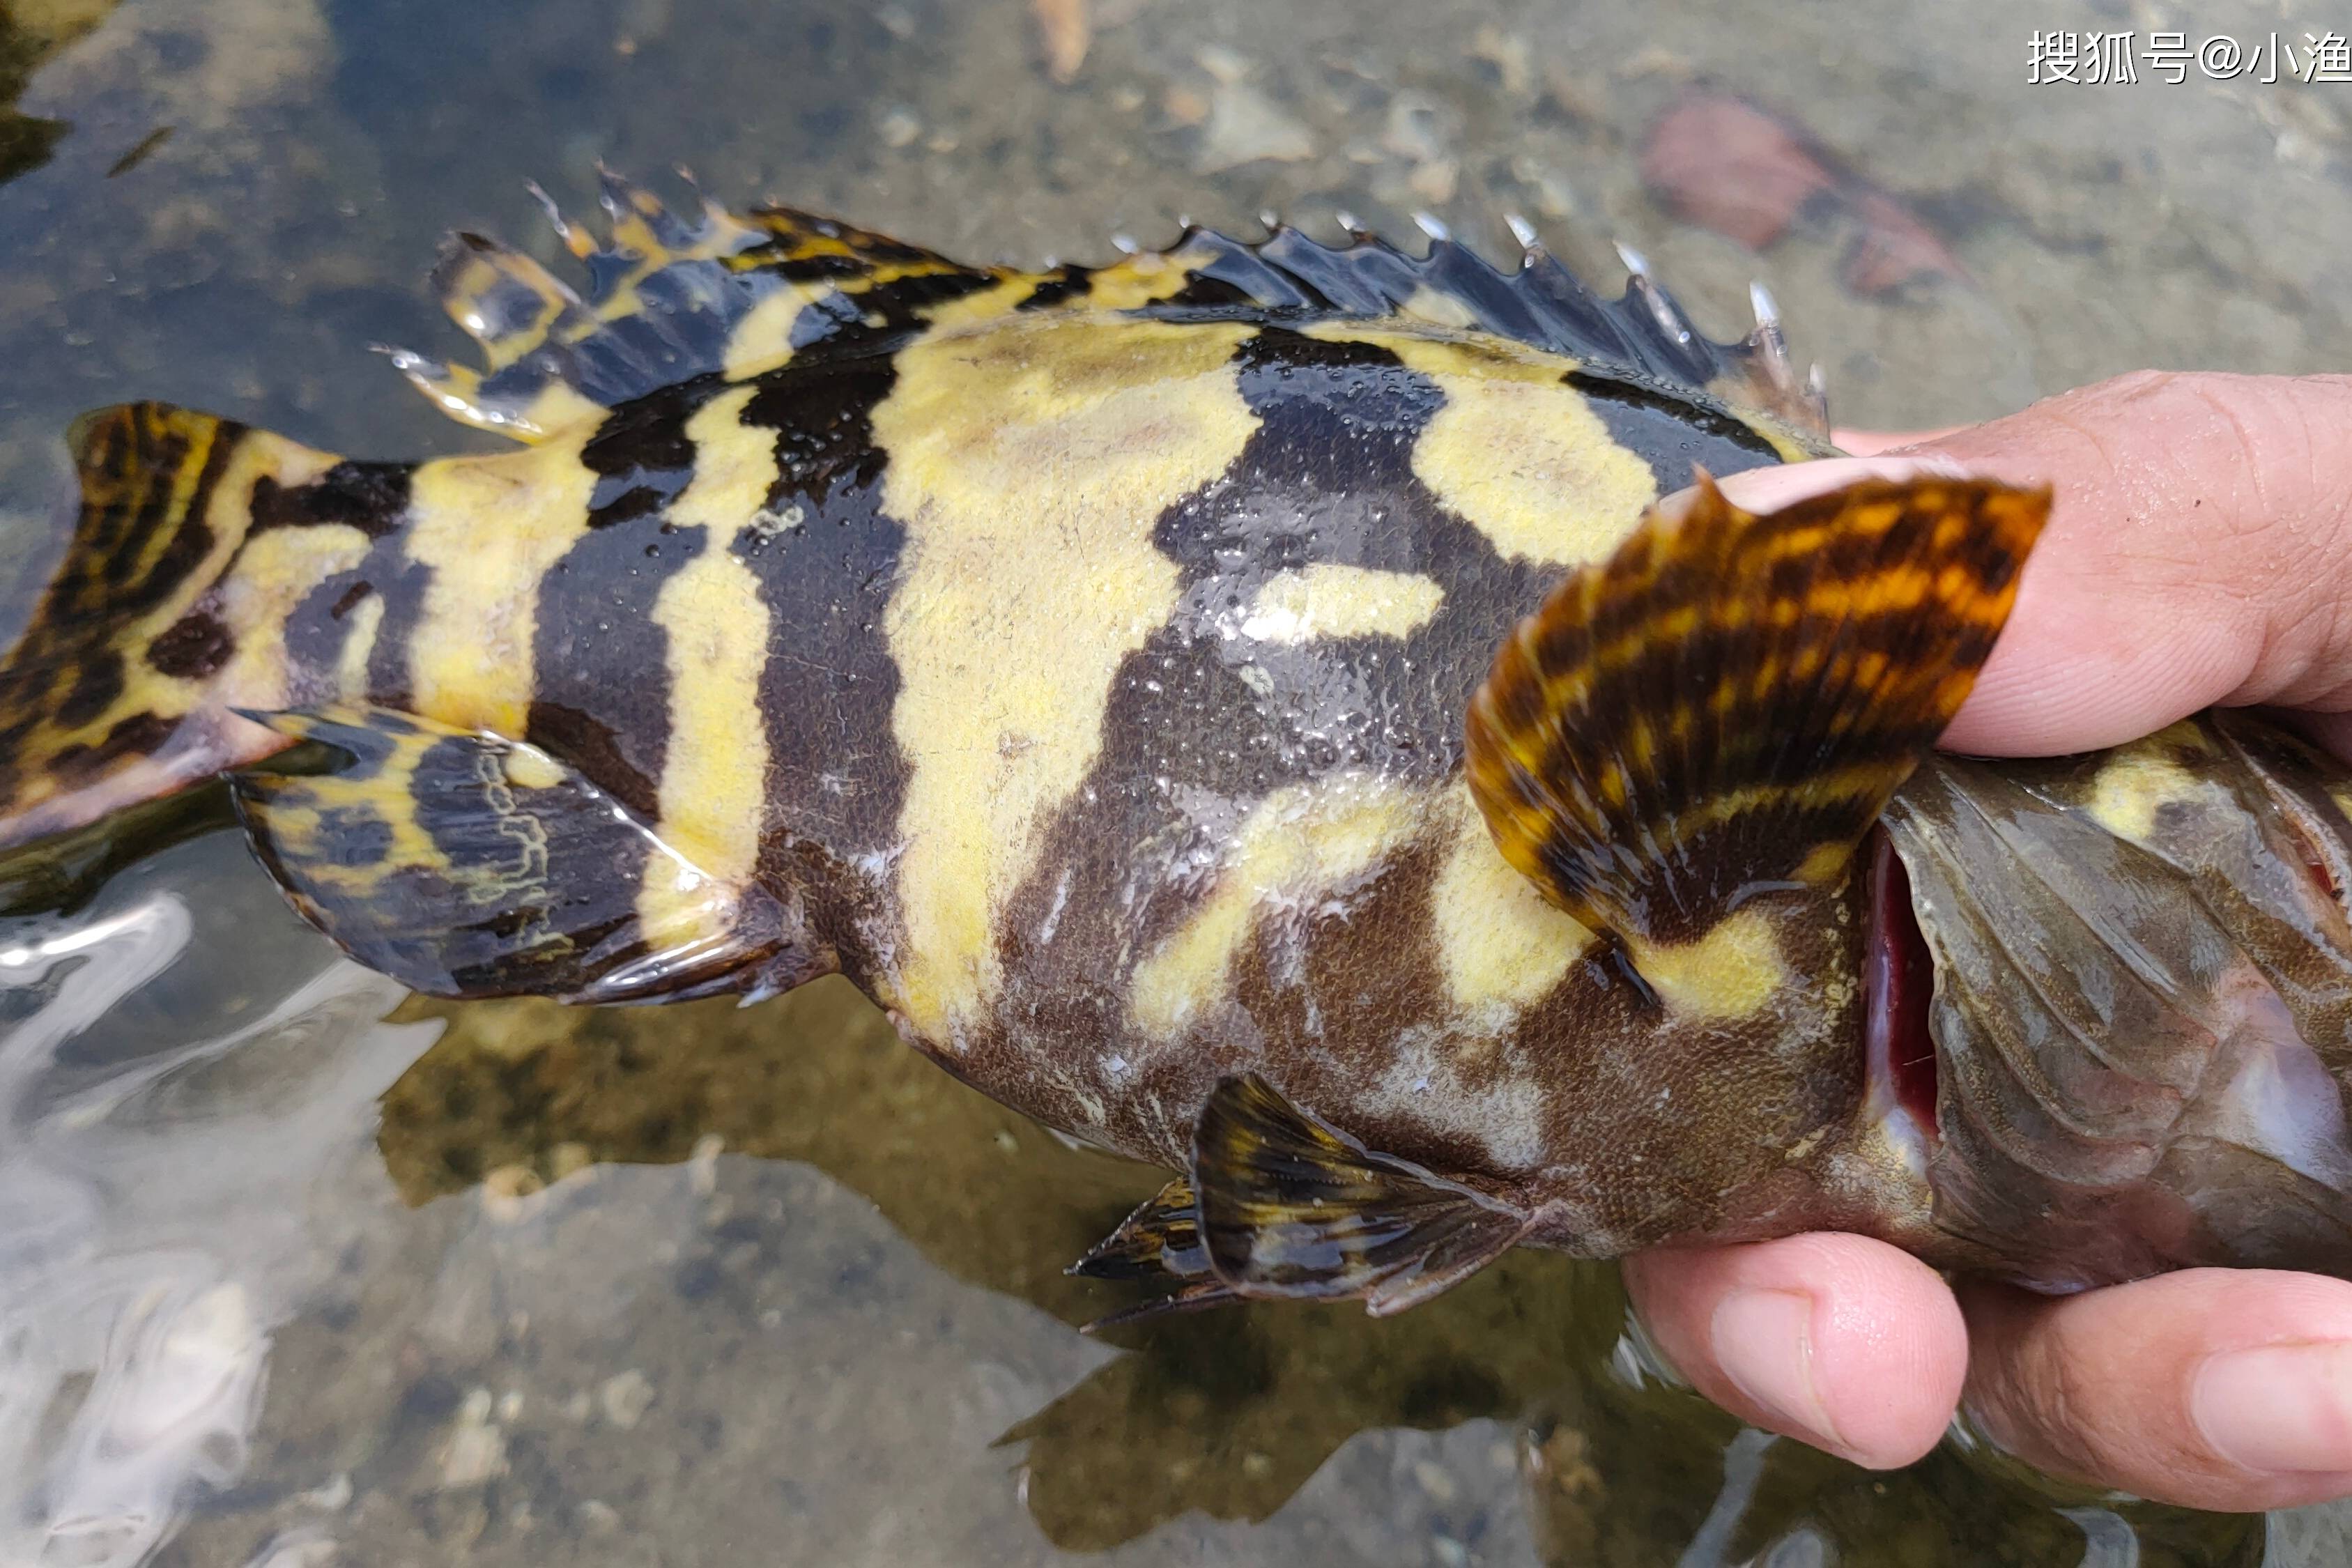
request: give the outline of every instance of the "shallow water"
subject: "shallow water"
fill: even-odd
[[[919,1061],[838,982],[758,1007],[583,1013],[530,1003],[427,1006],[342,963],[295,921],[199,798],[144,858],[99,847],[27,884],[0,939],[0,1563],[1046,1563],[1080,1553],[1114,1563],[2332,1563],[2348,1554],[2337,1514],[2209,1518],[2051,1489],[1958,1443],[1906,1474],[1875,1478],[1737,1426],[1659,1380],[1623,1324],[1612,1272],[1522,1253],[1428,1307],[1377,1325],[1347,1309],[1254,1309],[1085,1340],[1072,1328],[1120,1299],[1059,1272],[1157,1178],[1063,1144]],[[1338,207],[1396,232],[1427,208],[1499,257],[1517,211],[1593,276],[1615,278],[1612,240],[1634,246],[1719,336],[1740,328],[1748,279],[1762,276],[1848,424],[1950,423],[2143,363],[2309,371],[2352,363],[2352,85],[2029,86],[2026,39],[2035,28],[2231,28],[2212,8],[1896,4],[1830,7],[1093,0],[1084,61],[1057,85],[1029,5],[651,0],[0,0],[0,626],[13,626],[54,553],[69,486],[58,432],[81,408],[135,395],[183,400],[363,456],[415,456],[476,445],[412,397],[365,345],[448,342],[419,279],[442,228],[478,226],[549,248],[522,177],[584,208],[595,159],[646,172],[684,161],[721,197],[772,194],[979,258],[1107,256],[1113,231],[1164,239],[1181,213],[1245,233],[1269,206],[1330,237]],[[1944,249],[1936,278],[1867,299],[1854,293],[1859,205],[1817,206],[1761,255],[1672,216],[1638,174],[1644,131],[1693,83],[1747,93],[1795,118]],[[2263,5],[2233,18],[2242,37],[2346,24]]]

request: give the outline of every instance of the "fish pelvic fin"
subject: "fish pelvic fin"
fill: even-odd
[[[1388,1316],[1430,1299],[1494,1261],[1528,1233],[1531,1216],[1488,1195],[1402,1159],[1372,1151],[1289,1102],[1266,1079],[1255,1074],[1225,1079],[1214,1089],[1195,1126],[1192,1168],[1199,1242],[1209,1273],[1238,1298],[1361,1299],[1371,1316]]]
[[[1090,1332],[1174,1313],[1192,1311],[1239,1301],[1240,1295],[1213,1274],[1201,1236],[1196,1201],[1189,1180],[1178,1177],[1131,1213],[1114,1232],[1069,1268],[1068,1274],[1091,1279],[1139,1281],[1157,1293],[1085,1325],[1083,1331]]]
[[[68,437],[81,486],[79,510],[63,558],[26,628],[0,666],[0,847],[82,826],[117,808],[171,793],[223,767],[280,749],[283,739],[234,717],[230,704],[283,702],[297,673],[289,668],[283,621],[293,605],[331,574],[352,565],[374,538],[398,525],[405,508],[405,467],[350,462],[230,420],[153,402],[103,408],[78,420]]]
[[[1180,1177],[1166,1184],[1159,1193],[1134,1210],[1109,1237],[1098,1243],[1066,1271],[1073,1276],[1099,1279],[1199,1278],[1208,1273],[1207,1256],[1200,1236],[1195,1198],[1189,1180]]]
[[[1468,715],[1466,775],[1502,854],[1559,908],[1617,940],[1637,971],[1654,982],[1754,957],[1741,906],[1759,893],[1833,891],[1843,887],[1854,848],[1964,700],[2007,619],[2023,565],[2047,517],[2051,492],[1950,478],[1865,481],[1759,516],[1740,510],[1702,475],[1694,503],[1678,521],[1652,512],[1612,560],[1573,574],[1504,645]]]
[[[289,740],[316,743],[320,771],[244,770],[232,779],[238,813],[260,858],[299,912],[359,962],[426,994],[460,999],[530,994],[600,1004],[669,1001],[730,992],[757,1000],[833,969],[831,952],[808,940],[799,911],[757,884],[709,877],[572,767],[526,743],[377,708],[331,706],[314,710],[247,715]]]

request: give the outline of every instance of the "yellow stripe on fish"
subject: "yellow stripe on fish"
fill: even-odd
[[[1045,319],[1011,331],[948,333],[913,344],[899,355],[898,387],[874,413],[875,438],[891,456],[884,500],[908,529],[905,567],[884,628],[902,681],[892,730],[911,762],[897,877],[909,959],[891,983],[896,1006],[927,1035],[952,1042],[992,1000],[1002,984],[994,943],[997,911],[1034,865],[1046,816],[1078,791],[1101,746],[1103,715],[1121,663],[1176,609],[1177,569],[1152,542],[1160,514],[1225,471],[1255,425],[1227,369],[1247,327]],[[1084,550],[1087,578],[1076,586],[1053,567],[1056,552]],[[1158,368],[1147,384],[1130,375],[1139,359]]]

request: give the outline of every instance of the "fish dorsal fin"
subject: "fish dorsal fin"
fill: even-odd
[[[585,291],[576,291],[531,258],[493,238],[462,232],[446,240],[431,281],[447,313],[482,349],[485,364],[479,371],[400,350],[389,351],[396,366],[437,406],[463,423],[530,442],[667,385],[740,366],[750,354],[779,361],[826,336],[915,324],[925,307],[989,288],[1015,274],[1006,268],[969,268],[930,251],[797,209],[769,205],[740,216],[709,201],[691,220],[673,213],[652,193],[606,171],[601,194],[610,237],[601,245],[541,196],[561,243],[585,272]]]
[[[1639,970],[1644,952],[1699,941],[1758,892],[1841,886],[1854,847],[1966,698],[2011,607],[2020,572],[2046,519],[2051,493],[1969,479],[1867,480],[1759,516],[1739,510],[1705,478],[1678,521],[1653,510],[1610,561],[1574,574],[1506,642],[1470,709],[1466,768],[1472,792],[1504,856],[1578,921],[1626,942]]]
[[[242,772],[232,776],[238,812],[262,861],[305,918],[361,963],[428,994],[465,998],[530,994],[590,1004],[668,1001],[717,993],[766,995],[827,970],[831,957],[814,950],[796,914],[755,883],[734,885],[695,869],[626,809],[569,765],[529,745],[382,709],[336,706],[308,711],[245,714],[295,741],[316,742],[339,756],[321,772]],[[657,880],[668,894],[649,922],[640,893]]]
[[[1349,245],[1331,247],[1284,225],[1253,243],[1192,226],[1166,252],[1141,252],[1087,279],[1101,300],[1124,305],[1242,306],[1303,315],[1417,319],[1439,327],[1491,333],[1576,359],[1588,373],[1739,415],[1783,437],[1793,457],[1826,455],[1831,449],[1826,404],[1818,385],[1794,373],[1769,295],[1754,290],[1758,324],[1745,340],[1725,343],[1705,336],[1633,255],[1626,290],[1614,300],[1597,295],[1524,226],[1515,222],[1524,247],[1517,268],[1502,271],[1438,228],[1425,256],[1417,258],[1353,226]]]
[[[394,362],[438,407],[462,422],[530,442],[635,397],[703,374],[765,369],[796,353],[918,326],[952,301],[961,321],[1042,310],[1213,312],[1241,308],[1297,317],[1403,318],[1507,337],[1577,360],[1588,373],[1728,411],[1780,435],[1790,457],[1826,453],[1830,431],[1819,390],[1792,373],[1777,321],[1760,300],[1757,330],[1736,344],[1707,339],[1637,264],[1622,298],[1600,298],[1528,234],[1518,268],[1505,273],[1447,237],[1419,258],[1360,231],[1335,248],[1284,226],[1254,243],[1191,226],[1166,250],[1138,250],[1106,267],[980,268],[827,217],[773,205],[738,216],[707,201],[698,218],[681,218],[648,191],[605,172],[602,199],[611,235],[602,245],[548,206],[559,239],[586,273],[580,293],[522,252],[477,234],[453,235],[432,278],[447,314],[484,350],[480,371],[394,349]]]
[[[1291,1104],[1264,1079],[1254,1074],[1223,1079],[1212,1094],[1194,1128],[1192,1181],[1201,1244],[1214,1277],[1238,1296],[1322,1300],[1360,1298],[1372,1316],[1386,1316],[1433,1297],[1493,1261],[1526,1234],[1529,1216],[1476,1190],[1396,1157],[1371,1151]]]

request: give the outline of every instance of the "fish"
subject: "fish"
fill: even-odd
[[[2352,782],[2342,766],[2259,716],[2213,711],[2107,753],[2022,763],[1940,755],[1935,744],[1997,642],[2052,503],[2050,491],[1943,476],[1858,482],[1758,515],[1733,504],[1717,478],[1832,454],[1819,380],[1797,375],[1769,302],[1739,342],[1707,338],[1637,261],[1620,298],[1594,294],[1533,237],[1507,272],[1441,234],[1417,257],[1356,228],[1336,247],[1282,226],[1248,243],[1199,228],[1105,266],[981,267],[782,206],[685,216],[608,174],[604,240],[550,211],[587,291],[499,241],[454,236],[433,278],[482,367],[391,353],[421,393],[512,449],[414,462],[340,457],[221,417],[150,403],[98,411],[70,432],[83,497],[59,571],[0,671],[0,844],[31,845],[224,772],[257,860],[304,917],[356,960],[430,995],[620,1004],[768,996],[840,973],[949,1074],[1076,1140],[1174,1174],[1074,1268],[1137,1289],[1115,1321],[1253,1299],[1350,1300],[1382,1316],[1426,1300],[1523,1244],[1588,1258],[1830,1227],[1884,1237],[1934,1263],[2061,1291],[2200,1263],[2352,1272],[2344,1099],[2352,986]]]

